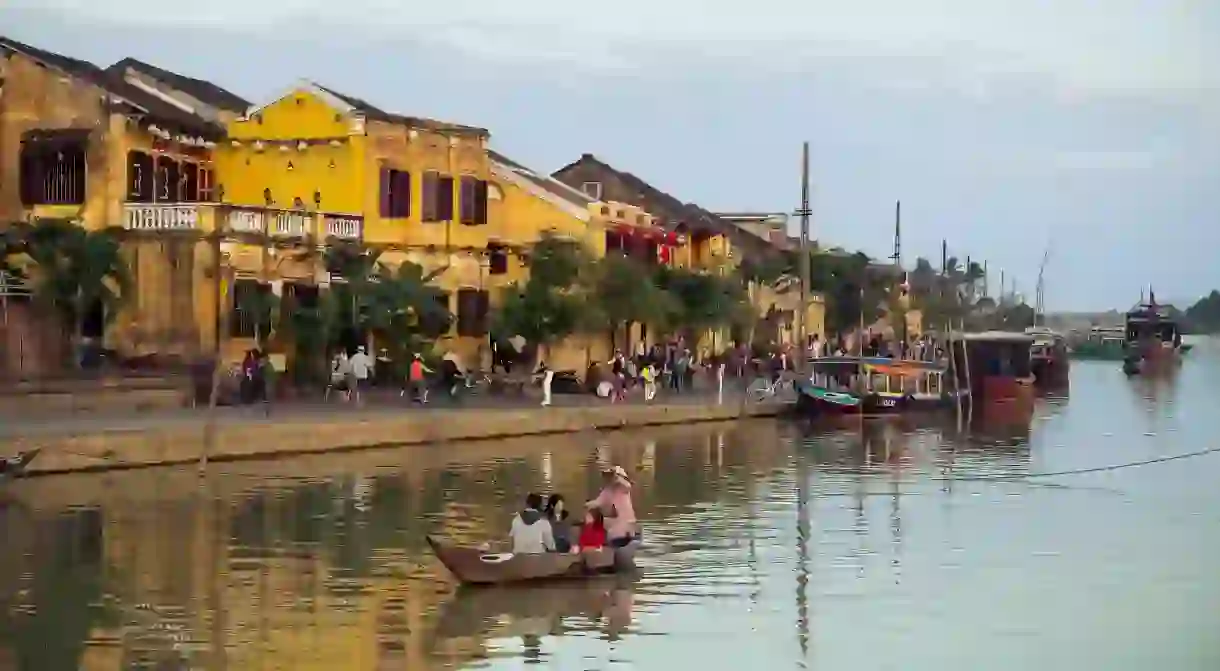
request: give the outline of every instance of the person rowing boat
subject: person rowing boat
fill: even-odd
[[[605,519],[609,547],[620,548],[625,547],[638,538],[632,495],[632,482],[623,466],[613,466],[603,470],[603,487],[598,496],[586,504],[586,508],[600,510]]]

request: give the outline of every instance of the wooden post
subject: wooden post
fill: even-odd
[[[228,325],[228,311],[225,305],[227,290],[225,284],[225,266],[222,250],[222,241],[227,222],[227,208],[218,204],[214,219],[214,229],[212,233],[212,246],[214,265],[214,289],[215,311],[214,320],[215,328],[213,352],[214,361],[203,444],[199,458],[200,468],[207,468],[209,452],[215,435],[216,410],[220,384],[224,370],[222,358],[222,340]],[[223,186],[219,198],[223,200]],[[265,217],[263,221],[264,227],[266,223]]]
[[[967,424],[972,423],[974,400],[971,373],[971,369],[968,356],[968,347],[966,347],[966,342],[963,338],[962,344],[963,356],[963,364],[965,371],[966,387],[970,395],[970,403],[967,409]],[[961,325],[964,333],[964,319]]]

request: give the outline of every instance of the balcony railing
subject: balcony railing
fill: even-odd
[[[186,231],[200,229],[200,215],[199,206],[194,204],[165,204],[167,205],[130,203],[124,205],[124,229],[136,231]]]
[[[363,218],[353,215],[231,206],[227,210],[225,231],[229,233],[265,235],[276,238],[305,238],[317,233],[323,237],[360,241],[363,236]],[[127,203],[124,207],[124,228],[134,231],[156,231],[173,232],[178,231],[211,230],[213,212],[221,206],[209,203],[193,204],[161,204]],[[316,225],[320,218],[321,226]]]

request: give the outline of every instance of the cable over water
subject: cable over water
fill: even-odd
[[[1203,450],[1139,461],[1103,466],[1043,473],[998,475],[967,476],[951,478],[945,478],[945,480],[1018,480],[1084,474],[1117,470],[1192,458],[1220,452],[1220,448],[1209,448]]]

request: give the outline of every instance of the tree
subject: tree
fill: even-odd
[[[689,342],[696,342],[699,335],[709,330],[733,325],[741,320],[743,309],[752,311],[746,289],[742,281],[735,277],[694,271],[689,269],[658,266],[654,272],[654,284],[671,298],[665,304],[671,311],[665,321],[681,329]]]
[[[529,255],[529,279],[523,284],[515,283],[504,289],[493,332],[506,337],[519,336],[531,344],[543,349],[578,332],[586,322],[587,292],[585,282],[590,263],[590,254],[579,242],[547,234],[534,244]]]
[[[871,261],[868,256],[860,252],[845,254],[829,252],[816,254],[811,260],[811,285],[813,289],[822,293],[826,300],[826,325],[829,332],[836,333],[846,332],[858,328],[861,322],[870,323],[880,316],[888,299],[889,281],[881,275],[870,270]]]
[[[58,316],[64,329],[71,334],[74,342],[82,338],[87,316],[99,307],[104,324],[113,321],[122,305],[131,295],[133,284],[129,268],[122,256],[119,237],[116,229],[88,230],[72,221],[59,219],[42,219],[30,224],[16,224],[7,231],[5,245],[5,258],[23,254],[28,257],[34,266],[30,274],[36,300],[50,309]]]
[[[597,262],[591,284],[595,323],[610,336],[611,347],[617,347],[616,336],[620,329],[629,330],[634,323],[642,323],[663,328],[671,325],[676,311],[672,297],[654,283],[652,274],[644,263],[632,258],[617,254],[610,254]]]
[[[1214,290],[1186,309],[1184,314],[1185,325],[1190,331],[1210,334],[1220,332],[1220,291]]]

